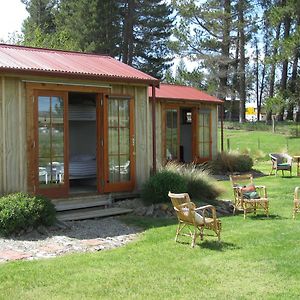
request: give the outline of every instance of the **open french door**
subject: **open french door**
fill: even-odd
[[[104,151],[104,192],[130,191],[134,189],[135,183],[135,147],[134,124],[134,102],[132,98],[129,97],[109,95],[104,97],[104,103],[103,107],[104,115],[104,133],[103,137]]]
[[[34,190],[35,194],[40,194],[52,197],[66,196],[68,193],[68,147],[65,145],[68,145],[68,107],[67,103],[68,99],[68,95],[66,92],[52,91],[40,91],[36,90],[34,93],[34,114],[35,124],[34,128],[35,132],[34,136],[35,154]]]

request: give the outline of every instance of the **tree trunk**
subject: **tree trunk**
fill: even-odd
[[[134,8],[134,0],[127,0],[127,2],[125,8],[124,28],[123,37],[123,49],[122,62],[127,64],[132,65],[133,55],[133,28]]]
[[[286,95],[287,86],[288,70],[288,59],[285,59],[282,64],[282,73],[280,86],[281,92],[285,100],[286,100],[287,96]],[[291,23],[291,19],[287,14],[284,18],[284,40],[286,40],[289,38],[290,32]],[[282,108],[278,115],[278,121],[283,121],[284,112],[284,108]],[[283,0],[282,3],[283,6],[287,5],[286,4],[286,0]]]
[[[245,113],[246,91],[246,86],[245,65],[245,32],[244,15],[245,1],[243,0],[239,0],[238,5],[238,16],[239,22],[238,22],[240,37],[240,52],[239,73],[239,89],[240,101],[239,118],[239,122],[244,124],[245,120]]]
[[[258,42],[257,38],[255,38],[255,42],[256,58],[255,72],[256,82],[256,98],[257,116],[257,120],[258,122],[260,117],[259,113],[260,109],[259,96],[259,55]]]
[[[270,98],[274,97],[275,83],[276,64],[274,61],[273,61],[271,65],[270,76],[269,95]],[[278,41],[280,36],[281,23],[280,22],[277,26],[276,31],[275,41]],[[270,124],[272,120],[271,119],[272,115],[272,111],[268,111],[270,112],[267,112],[266,119],[267,124]],[[277,55],[278,47],[276,46],[274,46],[273,51],[273,57]]]
[[[291,81],[290,85],[290,89],[292,96],[293,99],[299,99],[299,95],[296,94],[296,90],[298,73],[298,65],[300,53],[299,48],[297,47],[294,52],[294,57],[292,69]],[[294,106],[295,103],[293,102],[294,103],[290,103],[287,113],[287,119],[289,120],[293,120],[294,118],[293,114]],[[297,22],[297,26],[299,26],[300,24],[300,17],[299,15]],[[300,101],[300,100],[298,100],[298,109],[299,111]],[[296,120],[297,118],[297,113],[296,115]]]
[[[230,45],[230,39],[231,17],[231,0],[224,0],[224,15],[223,40],[221,50],[222,59],[219,66],[220,72],[219,78],[220,82],[220,89],[221,99],[225,100],[226,96],[228,92],[228,71],[229,67]]]

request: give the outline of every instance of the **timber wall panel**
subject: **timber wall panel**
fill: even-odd
[[[5,129],[4,124],[5,126],[4,113],[3,107],[4,105],[4,91],[5,93],[4,86],[4,81],[5,83],[4,77],[1,77],[0,80],[0,194],[1,196],[4,192],[4,164],[3,148],[4,144],[3,137],[3,133]]]
[[[7,193],[19,191],[26,191],[26,178],[27,174],[26,157],[26,125],[25,92],[24,87],[20,80],[13,78],[4,78],[4,89],[2,103],[2,148],[2,176],[3,178],[2,193]]]

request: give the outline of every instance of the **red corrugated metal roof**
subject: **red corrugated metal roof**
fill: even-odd
[[[167,99],[180,101],[181,100],[194,101],[205,102],[222,103],[223,101],[217,98],[197,89],[193,87],[176,85],[169,84],[165,84],[161,83],[160,88],[156,88],[156,98],[162,100],[167,100]],[[151,99],[152,95],[152,89],[153,88],[149,87],[149,96]]]
[[[155,78],[129,66],[109,56],[57,50],[44,49],[3,44],[0,44],[0,71],[11,71],[38,72],[50,74],[73,75],[90,78],[93,77],[101,79],[116,79],[135,82],[153,83],[157,85],[159,81]]]

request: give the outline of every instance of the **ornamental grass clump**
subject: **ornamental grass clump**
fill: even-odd
[[[211,175],[210,177],[211,171],[211,167],[207,164],[197,165],[193,163],[189,164],[182,164],[174,162],[169,162],[164,168],[164,169],[180,175],[185,179],[187,187],[187,191],[191,198],[195,198],[201,200],[214,200],[224,191],[220,187],[215,179]]]
[[[52,225],[56,219],[56,212],[53,204],[47,198],[39,196],[31,196],[27,194],[23,193],[12,193],[4,196],[0,198],[0,234],[5,235],[16,234],[23,230],[25,231],[29,228],[36,228],[41,225],[48,226]]]
[[[211,165],[214,173],[219,173],[223,174],[229,172],[246,172],[251,170],[253,166],[253,160],[249,155],[245,154],[239,154],[241,153],[234,151],[230,151],[232,152],[225,152],[219,153],[216,159],[211,162]]]
[[[175,193],[182,193],[187,191],[187,187],[186,180],[180,175],[170,171],[166,170],[162,170],[157,173],[149,178],[143,185],[141,195],[143,200],[145,204],[167,203],[171,202],[168,196],[168,192],[171,191]]]

